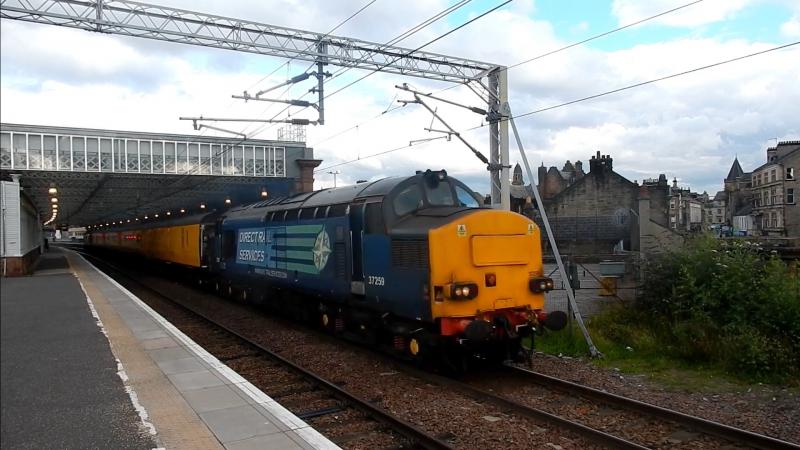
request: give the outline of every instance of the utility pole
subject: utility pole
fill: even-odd
[[[334,170],[336,171],[329,171],[328,174],[332,174],[333,175],[334,183],[334,188],[337,187],[337,175],[341,173],[339,170]]]

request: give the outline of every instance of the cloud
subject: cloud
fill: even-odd
[[[671,14],[666,15],[652,22],[658,24],[676,27],[693,27],[721,21],[728,19],[750,5],[754,4],[758,0],[726,0],[724,1],[704,1]],[[672,0],[652,0],[648,1],[628,0],[614,0],[612,6],[612,12],[617,19],[620,25],[628,24],[663,12],[689,2],[676,2]]]
[[[795,118],[800,115],[795,99],[800,97],[799,51],[790,49],[516,120],[532,165],[563,165],[565,159],[585,161],[598,150],[613,157],[615,169],[631,180],[654,177],[663,172],[698,190],[717,191],[736,154],[747,171],[763,162],[767,138],[799,139],[800,127]],[[205,116],[270,118],[285,105],[232,101],[230,95],[247,89],[285,61],[263,56],[92,33],[4,20],[2,30],[0,114],[6,122],[193,134],[190,123],[177,121],[177,116]],[[431,115],[417,104],[381,115],[395,98],[410,98],[393,87],[403,81],[433,93],[449,84],[379,73],[326,100],[326,126],[308,128],[308,142],[325,166],[360,159],[338,167],[340,184],[443,167],[481,192],[488,192],[488,171],[469,149],[455,138],[407,146],[410,140],[439,136],[422,130],[431,124]],[[770,47],[772,43],[737,40],[683,38],[608,52],[582,46],[509,70],[509,98],[515,114],[530,111]],[[533,1],[491,14],[431,46],[426,50],[504,64],[525,60],[567,44],[558,38],[551,24],[532,15]],[[198,2],[172,1],[171,6],[267,22],[281,21],[286,26],[327,31],[363,5],[363,1],[314,2],[288,1],[219,3],[206,0]],[[384,42],[445,7],[445,1],[416,0],[405,2],[377,2],[335,33]],[[480,125],[484,118],[463,108],[430,102],[457,131]],[[670,8],[665,3],[635,2],[616,1],[620,23]],[[227,127],[266,139],[274,139],[278,125],[234,124]],[[465,87],[459,87],[439,94],[464,105],[483,106],[482,100]],[[303,70],[308,63],[296,62],[257,84],[256,88],[270,87]],[[488,127],[463,133],[469,143],[488,156]],[[453,27],[442,21],[402,45],[419,45]],[[353,69],[325,86],[328,94],[365,74]],[[718,2],[723,19],[750,5],[751,1]],[[314,84],[310,80],[292,87],[285,98],[298,98]],[[316,187],[331,186],[334,179],[324,171],[318,172]],[[291,109],[293,116],[315,118],[314,110]],[[694,9],[702,4],[691,7],[706,23],[718,16]],[[511,163],[520,161],[512,138]],[[332,139],[325,139],[362,122],[367,122]],[[370,155],[397,148],[401,149],[375,158]]]
[[[783,23],[780,27],[781,34],[785,37],[795,39],[800,37],[800,15],[794,15],[787,21]]]

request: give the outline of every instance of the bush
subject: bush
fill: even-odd
[[[708,362],[718,365],[735,374],[757,379],[770,380],[786,379],[800,370],[800,280],[774,254],[764,251],[759,245],[742,240],[720,240],[702,236],[681,249],[654,259],[646,264],[643,290],[634,307],[644,322],[658,337],[667,353],[688,362]],[[618,329],[600,327],[605,336],[623,338]]]

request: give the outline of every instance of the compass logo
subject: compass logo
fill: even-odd
[[[317,235],[312,251],[313,255],[314,264],[318,271],[322,271],[326,264],[329,256],[332,252],[331,249],[329,236],[324,228]]]

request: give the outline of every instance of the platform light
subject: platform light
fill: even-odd
[[[51,203],[58,203],[58,198],[54,197],[52,198],[51,199]]]
[[[169,212],[168,210],[166,213],[167,216],[170,216],[171,214],[170,210]]]
[[[154,218],[158,218],[159,216],[159,215],[157,212],[155,215],[154,213]]]
[[[144,219],[147,220],[148,218],[147,214],[146,216],[145,214]]]
[[[129,219],[127,219],[127,223],[130,223],[132,221]]]
[[[207,206],[203,203],[201,203],[200,206],[201,209],[205,209],[206,207]]]
[[[266,189],[267,188],[262,188],[261,193],[262,194],[260,194],[262,198],[266,198],[268,197],[268,193]]]
[[[230,205],[231,203],[231,199],[228,197],[226,197],[225,202],[226,205]]]
[[[183,208],[181,208],[180,211],[180,213],[184,213],[187,211]]]
[[[48,193],[52,195],[56,194],[58,189],[51,185],[52,186],[48,189]]]

